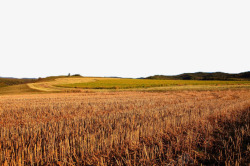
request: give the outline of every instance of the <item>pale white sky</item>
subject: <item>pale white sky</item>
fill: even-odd
[[[250,0],[174,0],[170,1],[164,0],[87,0],[78,0],[0,0],[0,76],[23,77],[42,77],[54,75],[79,74],[86,76],[110,76],[133,77],[143,77],[157,74],[170,75],[196,71],[213,72],[218,71],[236,73],[250,70]]]

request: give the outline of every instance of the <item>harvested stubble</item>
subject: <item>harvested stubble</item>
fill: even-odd
[[[0,96],[0,140],[0,165],[7,165],[151,165],[206,164],[247,165],[249,161],[249,125],[250,91],[246,90],[236,91],[171,92],[161,93],[137,92],[120,92],[98,93],[24,95]]]

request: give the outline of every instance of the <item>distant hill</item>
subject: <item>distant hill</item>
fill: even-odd
[[[232,74],[220,72],[209,73],[205,72],[187,73],[182,74],[178,75],[171,76],[163,75],[157,75],[144,78],[146,79],[150,79],[167,80],[250,80],[250,71],[246,72],[244,72],[236,74]]]
[[[23,84],[28,83],[34,82],[37,80],[35,79],[24,78],[22,79],[12,78],[8,78],[0,77],[0,87],[3,87],[13,85]]]

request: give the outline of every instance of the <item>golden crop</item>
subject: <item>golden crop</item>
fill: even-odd
[[[93,78],[92,77],[92,81],[78,82],[73,82],[73,81],[66,83],[62,83],[58,82],[54,85],[58,88],[59,87],[75,88],[92,89],[124,89],[143,88],[162,87],[166,87],[173,86],[171,87],[182,86],[192,85],[195,86],[203,85],[210,86],[219,86],[240,85],[250,85],[250,81],[227,81],[207,80],[163,80],[143,79],[103,79],[105,78],[93,80]]]
[[[0,96],[0,165],[148,165],[207,164],[246,165],[249,161],[249,139],[250,94],[249,90],[225,91],[192,91],[155,93],[145,92],[113,92],[91,93],[69,93],[47,94],[13,95]]]

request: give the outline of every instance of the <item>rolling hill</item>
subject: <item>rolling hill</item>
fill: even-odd
[[[139,79],[119,78],[97,77],[83,77],[79,75],[67,76],[52,76],[44,78],[32,79],[3,78],[0,77],[0,94],[12,94],[35,93],[73,92],[83,92],[91,90],[92,91],[114,91],[125,90],[132,91],[130,90],[139,91],[156,91],[179,90],[211,90],[230,89],[234,89],[245,88],[249,89],[250,85],[250,72],[247,72],[236,74],[220,73],[222,72],[210,73],[198,72],[196,73],[186,73],[174,76],[170,76],[158,75],[152,76],[145,78]]]

